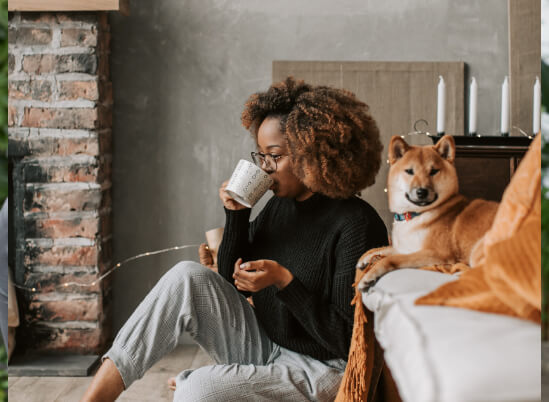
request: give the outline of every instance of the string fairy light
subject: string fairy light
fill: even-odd
[[[531,135],[527,134],[524,130],[519,127],[515,126],[512,126],[512,128],[518,130],[520,133],[521,134],[529,139],[531,139],[534,137]]]
[[[14,284],[15,287],[22,290],[34,293],[36,292],[47,293],[55,291],[59,289],[67,288],[70,286],[74,286],[82,288],[94,286],[110,275],[110,274],[123,265],[131,261],[141,258],[158,254],[166,253],[166,252],[190,248],[199,247],[201,246],[192,244],[190,245],[182,245],[164,249],[154,251],[150,251],[127,258],[121,262],[119,262],[113,266],[99,277],[91,282],[87,283],[76,282],[72,281],[63,283],[56,286],[52,289],[47,291],[42,291],[36,287],[28,287],[15,283]]]

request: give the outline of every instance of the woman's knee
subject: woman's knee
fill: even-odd
[[[169,284],[177,285],[189,282],[193,283],[205,281],[209,280],[210,275],[215,273],[209,269],[198,263],[193,261],[181,261],[174,265],[171,269],[166,272],[161,279]]]

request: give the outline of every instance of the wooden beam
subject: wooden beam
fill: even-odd
[[[8,0],[8,11],[119,11],[126,16],[129,12],[128,0]]]
[[[508,0],[509,36],[509,68],[510,90],[510,119],[511,135],[522,135],[512,126],[519,127],[527,133],[532,135],[533,105],[533,88],[536,76],[541,77],[541,2],[537,0]]]

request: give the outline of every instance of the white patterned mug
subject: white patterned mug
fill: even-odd
[[[240,160],[237,165],[233,173],[225,190],[231,197],[241,204],[249,208],[256,204],[269,188],[272,185],[273,181],[269,174],[264,171],[254,164],[245,160]]]

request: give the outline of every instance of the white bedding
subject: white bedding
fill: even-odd
[[[383,277],[362,296],[366,307],[375,313],[374,326],[377,339],[383,348],[385,357],[403,401],[423,402],[509,401],[532,401],[541,399],[541,327],[531,322],[502,315],[490,314],[457,308],[437,306],[417,306],[413,304],[416,299],[444,283],[457,279],[457,276],[421,270],[404,269],[389,273]]]

